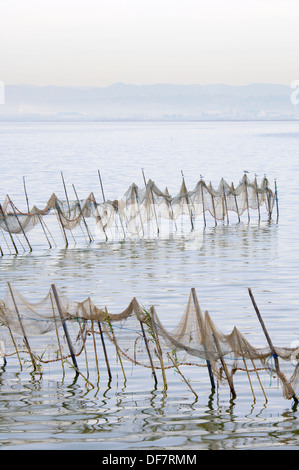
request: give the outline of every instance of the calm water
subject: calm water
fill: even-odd
[[[285,122],[257,123],[44,123],[0,123],[1,202],[7,193],[20,210],[27,207],[22,184],[25,175],[30,205],[44,206],[53,191],[63,199],[62,170],[70,194],[74,183],[79,197],[84,198],[93,190],[97,200],[102,201],[97,169],[101,170],[106,198],[114,199],[123,195],[132,182],[143,186],[142,169],[162,190],[167,186],[173,196],[180,190],[182,169],[188,189],[193,189],[201,175],[216,186],[222,177],[237,184],[246,169],[250,178],[267,176],[272,186],[277,178],[280,216],[269,223],[264,213],[260,225],[253,213],[249,226],[245,214],[241,223],[219,224],[215,228],[211,220],[204,231],[201,219],[196,222],[196,230],[160,239],[103,243],[97,240],[90,246],[83,241],[65,250],[62,244],[50,251],[37,228],[29,236],[34,242],[34,251],[17,256],[7,255],[0,259],[0,298],[4,297],[8,280],[29,300],[37,301],[43,298],[53,282],[74,300],[83,300],[89,295],[98,306],[107,305],[114,314],[124,310],[134,296],[145,306],[154,305],[163,323],[170,326],[176,325],[184,311],[191,287],[195,287],[202,308],[207,309],[218,327],[228,333],[236,326],[255,347],[267,345],[248,296],[247,287],[252,288],[274,344],[286,346],[299,339],[298,246],[299,220],[298,216],[299,138],[299,123]],[[245,374],[235,375],[237,398],[231,402],[227,387],[222,386],[211,396],[206,369],[195,370],[189,369],[186,373],[198,395],[198,400],[174,371],[168,373],[168,390],[164,392],[161,379],[156,389],[148,371],[128,364],[128,378],[125,383],[118,363],[113,364],[113,380],[109,384],[102,364],[100,386],[88,391],[81,379],[75,381],[71,370],[63,378],[60,366],[46,366],[42,376],[30,374],[30,368],[21,371],[11,359],[0,372],[0,449],[174,449],[178,450],[225,449],[299,449],[299,412],[291,401],[284,400],[278,383],[266,372],[262,378],[268,399],[267,403],[257,383],[254,400]]]

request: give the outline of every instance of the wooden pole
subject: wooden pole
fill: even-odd
[[[77,202],[79,207],[80,213],[86,229],[90,242],[94,241],[93,240],[88,227],[83,213],[79,199],[75,188],[74,185],[72,185],[74,190],[75,196],[76,194]]]
[[[160,229],[159,231],[159,226],[156,211],[154,197],[152,189],[151,190],[151,202],[153,206],[153,209],[156,222],[157,229],[157,233],[159,236]],[[145,187],[145,189],[147,185],[145,176],[143,167],[142,170],[142,171]]]
[[[204,348],[209,375],[211,384],[211,388],[214,389],[216,388],[212,369],[210,360],[208,359],[209,355],[205,340],[205,333],[204,328],[203,321],[199,305],[196,293],[195,288],[192,288],[191,291],[196,312],[197,319],[200,331],[201,332],[202,342]]]
[[[142,321],[140,321],[140,323],[141,329],[145,344],[146,348],[149,358],[155,383],[156,386],[158,382],[156,374],[149,348],[147,338],[144,329]]]
[[[110,381],[112,378],[112,376],[110,366],[109,364],[107,351],[104,339],[103,331],[102,328],[101,323],[102,322],[98,321],[98,325],[100,333],[103,350],[106,364],[107,369],[109,378]]]
[[[216,334],[212,333],[213,338],[217,349],[220,361],[225,373],[227,380],[228,381],[231,393],[233,399],[236,398],[236,393],[234,388],[233,381],[230,375],[226,364],[223,358],[222,352],[220,346],[218,339],[215,335]]]
[[[258,211],[259,219],[260,221],[260,207],[259,200],[258,189],[257,180],[255,177],[255,186],[257,201]]]
[[[249,295],[262,328],[267,341],[271,351],[274,358],[275,367],[277,375],[284,384],[290,393],[295,402],[298,403],[299,401],[291,385],[287,380],[285,376],[280,370],[280,368],[277,354],[275,348],[269,335],[261,315],[256,303],[254,297],[250,288],[248,288]]]
[[[210,181],[210,192],[212,203],[214,215],[215,222],[215,226],[217,226],[217,220],[216,215],[215,204],[214,197],[212,193],[212,188],[213,190],[212,185]]]
[[[203,183],[201,179],[201,193],[203,208],[203,215],[204,223],[204,227],[206,227],[206,223],[205,210],[204,200],[203,191]]]
[[[105,195],[104,193],[102,181],[100,172],[98,169],[98,173],[101,189],[103,198],[103,202],[107,202],[105,200]]]
[[[187,193],[187,189],[185,183],[184,175],[182,170],[181,169],[181,173],[183,181],[185,192],[185,197],[187,202],[190,218],[191,225],[191,229],[192,231],[194,230],[194,226],[192,218],[192,210],[190,208],[189,198]]]
[[[67,192],[65,183],[63,175],[63,173],[61,170],[61,174],[64,190],[65,194],[68,207],[69,211],[69,218],[70,216],[70,206]]]
[[[276,205],[277,215],[277,219],[279,218],[279,214],[278,201],[277,185],[276,178],[275,180],[275,193]]]
[[[247,177],[245,174],[245,187],[246,203],[247,207],[248,219],[248,223],[250,220],[249,205],[248,195],[247,182]]]
[[[229,217],[228,212],[227,201],[226,197],[224,183],[223,185],[223,192],[224,202],[226,213],[227,220],[227,224],[229,224]],[[224,217],[223,218],[224,220]]]
[[[137,203],[140,219],[141,226],[143,235],[144,237],[144,228],[141,214],[140,207],[139,199],[136,186],[134,183],[134,190],[135,198]]]
[[[13,204],[11,200],[7,194],[8,199],[12,208],[17,221],[23,234],[26,241],[29,247],[29,250],[32,251],[32,248],[26,235],[22,225],[20,221],[19,220],[18,215],[17,215]]]
[[[60,318],[64,331],[67,342],[72,360],[77,375],[79,371],[75,354],[73,348],[72,344],[68,331],[65,318],[64,319],[62,309],[61,307],[59,297],[57,292],[56,287],[53,283],[51,286],[54,296],[58,311]]]
[[[27,205],[28,215],[30,211],[29,204],[28,196],[27,194],[25,181],[25,177],[23,177],[23,183],[25,195]]]
[[[237,213],[238,217],[238,222],[240,222],[240,217],[239,210],[238,206],[237,199],[235,192],[234,184],[232,182],[231,188],[233,192],[234,196],[234,197],[236,208]]]
[[[65,230],[62,220],[61,215],[61,209],[56,199],[55,203],[55,207],[58,215],[58,219],[60,223],[62,230],[63,235],[65,240],[65,245],[67,248],[68,244],[68,241]]]
[[[12,290],[11,286],[9,282],[7,282],[10,293],[14,306],[19,322],[24,340],[26,346],[28,350],[31,360],[34,370],[36,370],[36,364],[35,359],[32,353],[27,337],[25,331],[20,315],[14,296]]]
[[[92,201],[97,215],[97,219],[100,221],[102,229],[104,233],[106,241],[108,240],[108,237],[106,233],[104,225],[103,225],[101,217],[98,210],[97,205],[94,194],[92,193],[91,193],[93,201]]]
[[[10,236],[11,240],[16,252],[16,254],[18,254],[18,250],[15,243],[10,230],[7,223],[6,216],[4,212],[1,203],[0,205],[0,211],[2,216],[7,230]]]

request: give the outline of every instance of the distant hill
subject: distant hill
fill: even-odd
[[[289,86],[270,84],[256,84],[240,86],[232,86],[223,84],[201,85],[178,85],[172,84],[136,85],[117,83],[106,87],[38,86],[26,85],[5,85],[5,103],[0,106],[0,120],[22,120],[29,121],[52,120],[57,121],[108,120],[163,120],[167,121],[186,120],[218,120],[275,119],[296,119],[296,110],[290,99],[292,90]]]

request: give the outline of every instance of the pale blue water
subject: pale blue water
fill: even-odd
[[[286,347],[299,338],[298,249],[298,230],[299,122],[246,122],[236,123],[0,123],[0,166],[1,176],[0,201],[8,194],[20,210],[27,207],[22,185],[24,175],[31,205],[43,206],[53,192],[63,198],[62,171],[71,195],[73,183],[81,199],[92,191],[101,201],[98,168],[102,175],[106,199],[122,196],[132,182],[143,186],[142,169],[162,190],[167,186],[173,196],[180,190],[182,169],[188,189],[193,189],[201,175],[217,186],[221,178],[237,184],[246,168],[250,177],[267,175],[271,186],[277,178],[280,216],[269,223],[265,215],[259,225],[253,214],[249,226],[245,214],[241,223],[219,224],[216,228],[211,221],[204,231],[200,219],[196,224],[196,233],[186,232],[181,236],[150,240],[84,244],[66,249],[62,246],[49,250],[41,234],[29,236],[34,242],[33,252],[17,256],[7,255],[0,259],[0,299],[4,296],[8,280],[30,300],[41,300],[53,282],[76,301],[90,296],[98,305],[108,305],[115,313],[123,310],[135,295],[142,305],[154,305],[164,324],[175,325],[184,311],[191,287],[195,286],[201,307],[208,310],[217,326],[228,333],[236,325],[256,347],[266,344],[246,289],[252,288],[274,343]],[[74,383],[72,373],[63,379],[59,365],[46,368],[42,377],[30,375],[30,369],[20,372],[17,364],[10,361],[0,373],[0,449],[30,449],[70,449],[233,449],[298,448],[298,411],[292,402],[283,399],[281,388],[265,373],[263,380],[268,399],[266,404],[260,388],[255,384],[256,399],[254,400],[245,374],[236,378],[237,398],[231,403],[227,387],[222,387],[211,397],[206,370],[188,371],[191,381],[199,396],[198,401],[176,373],[170,372],[166,394],[160,379],[156,390],[148,370],[130,366],[128,381],[124,384],[118,363],[114,365],[114,379],[108,385],[104,365],[99,389],[87,391],[81,380]]]

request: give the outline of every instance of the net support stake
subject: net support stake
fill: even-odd
[[[18,223],[26,241],[29,247],[30,253],[32,250],[32,248],[28,239],[26,235],[22,225],[17,215],[13,204],[9,196],[7,195],[9,201],[15,216]]]
[[[203,208],[203,213],[204,227],[206,227],[206,223],[205,210],[204,200],[203,191],[203,185],[202,178],[200,182],[201,184],[201,193]]]
[[[225,373],[230,389],[232,397],[234,400],[236,397],[236,393],[234,387],[232,378],[229,373],[227,366],[223,358],[222,352],[217,338],[213,332],[212,334],[213,338],[217,349],[220,361]]]
[[[72,344],[67,327],[65,317],[64,319],[62,309],[61,307],[58,294],[56,288],[56,287],[53,283],[51,286],[54,296],[57,307],[61,321],[65,335],[69,349],[73,364],[77,374],[79,373],[79,369],[77,363]]]
[[[156,223],[157,229],[157,234],[159,235],[160,232],[159,227],[156,211],[154,197],[152,187],[150,191],[151,195],[151,202],[153,206],[153,209]],[[143,181],[144,179],[145,189],[147,186],[146,179],[145,177],[144,170],[142,167]]]
[[[228,209],[226,196],[225,191],[224,184],[223,186],[223,190],[224,204],[226,213],[227,223],[228,224],[229,224],[229,220]],[[224,217],[223,218],[224,220]]]
[[[34,370],[36,370],[36,364],[35,359],[32,353],[27,337],[25,331],[20,315],[15,299],[13,293],[11,286],[9,282],[7,282],[7,283],[10,293],[14,306],[19,322],[22,333],[26,347],[27,347],[31,360]]]
[[[69,211],[69,218],[70,216],[70,206],[67,192],[64,178],[63,173],[61,170],[61,176],[64,189],[65,194],[68,207]]]
[[[186,199],[189,212],[191,225],[191,229],[192,231],[194,230],[194,226],[192,218],[192,209],[190,207],[189,199],[187,189],[185,183],[184,175],[182,169],[181,172],[184,187],[185,191],[185,197]]]
[[[30,213],[29,202],[27,193],[25,181],[25,177],[23,175],[23,183],[25,196],[27,205],[28,214]]]
[[[239,210],[238,206],[237,199],[235,192],[234,184],[232,183],[231,185],[231,189],[233,193],[236,207],[236,211],[238,216],[238,222],[240,222],[240,217]]]
[[[18,250],[15,243],[11,232],[8,226],[7,219],[6,221],[6,216],[4,212],[1,203],[0,205],[0,211],[4,221],[4,223],[9,234],[13,245],[15,249],[16,254],[18,254]]]
[[[76,197],[80,212],[82,218],[88,235],[91,244],[92,240],[93,241],[88,227],[83,213],[79,199],[75,188],[72,184],[74,192]]]
[[[98,210],[97,205],[94,194],[92,193],[91,193],[93,201],[94,208],[96,212],[97,218],[97,220],[99,220],[101,224],[101,227],[104,233],[106,241],[108,240],[107,234],[106,233],[105,228],[103,224],[102,219],[100,215]]]
[[[140,325],[141,327],[142,333],[144,340],[147,352],[149,357],[150,363],[152,369],[152,373],[154,378],[155,385],[157,385],[158,381],[157,382],[157,377],[156,375],[154,366],[150,352],[148,344],[148,342],[144,329],[142,321],[140,321]]]
[[[62,220],[61,215],[61,209],[56,198],[55,204],[56,212],[57,210],[58,219],[60,223],[62,230],[63,235],[65,240],[65,246],[67,249],[68,245],[68,241],[65,230]]]
[[[244,178],[245,189],[246,201],[248,217],[248,223],[250,220],[249,205],[248,194],[247,181],[247,177],[245,173]]]
[[[258,209],[259,221],[260,219],[260,209],[259,198],[258,189],[257,180],[255,177],[255,187],[257,202]]]
[[[140,220],[142,230],[143,238],[145,234],[144,233],[144,229],[141,213],[140,209],[140,205],[137,189],[136,185],[135,184],[133,188],[134,190],[135,198],[137,203],[138,209]]]
[[[110,368],[107,351],[104,339],[103,331],[102,328],[101,323],[102,322],[98,321],[98,325],[100,333],[103,350],[106,364],[108,375],[110,381],[112,378],[111,370]]]
[[[196,293],[195,288],[192,288],[191,291],[196,312],[197,319],[202,338],[203,344],[204,349],[206,357],[206,361],[208,369],[211,384],[211,388],[214,390],[216,388],[212,369],[210,360],[208,358],[208,352],[204,336],[205,336],[204,327],[202,319],[202,317],[199,305]]]
[[[211,182],[210,185],[210,192],[212,203],[214,215],[215,222],[215,226],[217,226],[217,220],[216,215],[215,204],[214,197],[212,193],[213,188],[212,187]]]
[[[279,213],[278,202],[278,198],[277,185],[276,178],[275,181],[275,196],[276,204],[277,216],[277,220],[279,217]]]
[[[259,310],[255,301],[254,297],[250,288],[248,288],[249,295],[262,328],[267,341],[274,358],[275,367],[277,375],[284,384],[289,391],[291,395],[295,402],[295,404],[299,402],[298,398],[295,393],[291,385],[287,380],[284,374],[281,372],[277,353],[267,330]]]

